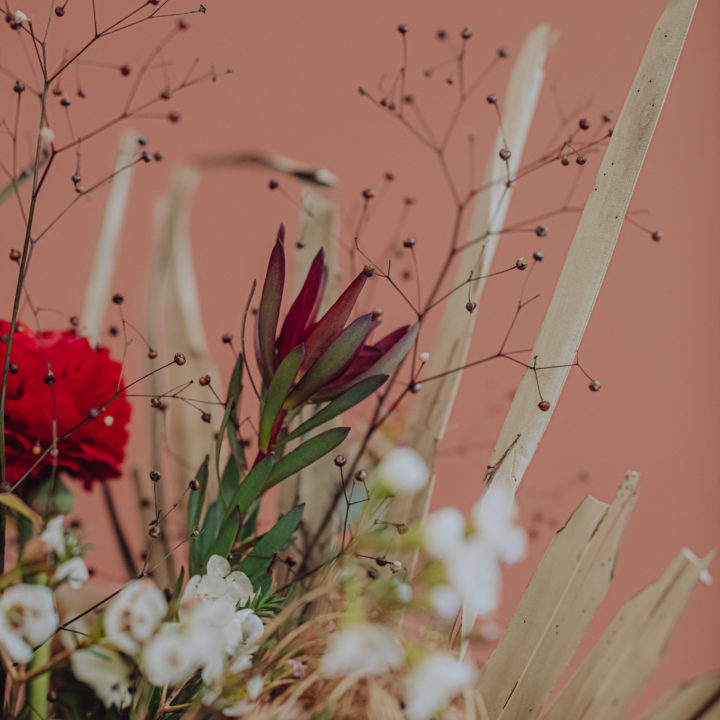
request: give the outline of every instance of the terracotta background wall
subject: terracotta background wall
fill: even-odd
[[[141,325],[145,281],[153,244],[153,205],[174,168],[201,153],[257,148],[279,152],[332,170],[342,182],[327,195],[343,207],[343,246],[348,244],[364,186],[380,188],[384,171],[396,173],[362,240],[373,254],[408,235],[416,236],[422,278],[431,276],[449,236],[453,209],[434,158],[403,129],[356,93],[361,84],[379,95],[382,75],[395,73],[401,57],[397,23],[410,24],[409,87],[432,125],[450,113],[455,89],[444,82],[449,67],[426,80],[421,71],[451,56],[433,35],[444,27],[455,46],[464,25],[473,29],[467,62],[471,77],[485,68],[501,45],[512,55],[492,72],[459,124],[449,162],[464,185],[466,176],[465,132],[475,130],[479,176],[497,127],[491,108],[482,100],[487,92],[503,93],[513,55],[530,29],[544,21],[560,32],[547,64],[547,77],[525,158],[537,157],[568,130],[561,131],[560,107],[573,124],[588,116],[596,133],[602,111],[619,111],[652,28],[663,7],[662,0],[583,2],[565,0],[437,3],[426,0],[383,2],[207,2],[207,15],[191,17],[191,28],[162,53],[171,77],[178,79],[195,58],[235,73],[186,92],[158,110],[180,109],[181,123],[145,119],[134,123],[167,158],[161,165],[141,166],[135,177],[115,286],[126,296],[127,318]],[[702,0],[631,206],[638,221],[664,233],[660,244],[635,227],[625,227],[582,347],[582,363],[604,384],[601,393],[589,393],[585,378],[573,371],[549,429],[518,494],[523,520],[535,537],[528,560],[509,571],[500,622],[505,623],[551,535],[587,492],[609,501],[627,468],[642,472],[640,496],[621,551],[614,584],[591,629],[595,638],[627,598],[662,573],[682,545],[702,555],[720,541],[719,430],[718,250],[719,136],[717,130],[720,3]],[[286,195],[268,192],[266,171],[222,171],[204,177],[194,204],[191,229],[205,322],[217,361],[226,377],[231,359],[218,339],[224,331],[239,333],[241,311],[251,279],[262,274],[276,226],[284,220],[294,240],[299,210]],[[441,457],[436,505],[455,503],[465,508],[479,496],[482,473],[519,376],[518,368],[500,363],[466,372]],[[28,286],[37,305],[70,314],[79,312],[104,204],[103,191],[80,203],[38,249]],[[717,665],[720,653],[719,591],[718,585],[696,589],[659,670],[633,710],[635,716],[669,686]],[[523,316],[516,330],[516,347],[531,346],[578,218],[568,213],[548,221],[550,236],[539,241],[532,233],[508,235],[501,242],[495,267],[504,267],[542,247],[547,258],[533,275],[530,288],[543,295]],[[563,205],[578,170],[556,164],[518,184],[508,221],[512,224]],[[522,279],[513,274],[488,284],[470,357],[494,351],[512,315]],[[92,91],[84,105],[73,103],[74,125],[89,129],[122,103],[127,89],[117,71],[83,64],[80,79]],[[79,512],[98,547],[93,559],[101,579],[112,579],[119,565],[98,493],[81,497]],[[154,26],[114,37],[93,59],[138,67],[137,49],[148,53],[165,30]],[[99,177],[111,167],[120,132],[115,128],[83,149],[83,176]],[[74,47],[89,31],[87,8],[73,0],[64,19],[53,26],[58,48]],[[72,198],[70,157],[46,199],[58,209]],[[13,209],[2,208],[2,253],[19,244],[19,225]],[[394,297],[378,285],[372,302],[383,304],[390,322],[411,320]],[[132,462],[147,472],[141,402],[131,451]],[[0,302],[9,316],[15,266],[0,265]],[[582,205],[601,155],[592,154],[571,200]],[[15,44],[1,34],[2,66],[27,67]],[[138,375],[145,359],[136,342],[129,356],[128,377]],[[406,195],[417,200],[398,236],[393,234]],[[160,69],[149,74],[145,93],[163,87]],[[31,1],[25,12],[44,15],[45,2]],[[3,89],[1,116],[8,116],[10,88]],[[123,500],[123,514],[131,528],[136,512]],[[63,116],[53,107],[58,134],[66,133]],[[43,316],[48,328],[64,321],[50,312]],[[283,180],[288,195],[297,199],[297,188]],[[188,368],[191,377],[202,374],[204,368]],[[74,93],[73,73],[64,84]]]

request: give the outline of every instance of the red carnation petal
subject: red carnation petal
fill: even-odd
[[[278,364],[295,347],[299,344],[300,336],[309,322],[313,321],[321,300],[324,287],[324,278],[326,274],[324,266],[324,250],[320,249],[313,260],[304,283],[298,295],[287,314],[278,339]]]

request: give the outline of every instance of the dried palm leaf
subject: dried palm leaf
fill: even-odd
[[[660,660],[672,630],[692,590],[713,557],[713,552],[701,560],[684,548],[663,576],[625,604],[587,658],[545,716],[544,720],[612,720],[620,718]]]
[[[515,492],[547,426],[577,352],[616,243],[636,182],[663,105],[698,0],[671,0],[656,25],[599,169],[594,187],[587,202],[532,354],[538,366],[550,368],[537,372],[543,396],[550,404],[550,411],[544,412],[538,409],[538,391],[534,371],[528,370],[520,382],[493,453],[491,464],[494,470],[493,481],[502,483]]]
[[[665,697],[661,699],[659,703],[643,716],[641,720],[720,720],[720,670],[693,679],[682,684]]]
[[[623,530],[634,505],[638,480],[638,473],[627,473],[611,506],[588,496],[574,512],[565,527],[559,530],[542,559],[515,613],[498,646],[482,669],[478,686],[491,717],[497,720],[521,717],[531,720],[539,715],[543,703],[569,662],[597,608],[607,593],[613,573]]]

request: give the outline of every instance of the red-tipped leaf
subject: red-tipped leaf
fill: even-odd
[[[271,378],[276,366],[275,351],[275,339],[283,291],[285,275],[284,238],[285,230],[281,223],[275,245],[271,254],[263,287],[258,316],[258,335],[259,349],[265,370],[263,374],[266,385],[268,380],[268,373]]]
[[[309,322],[314,321],[324,289],[324,252],[321,247],[313,260],[304,283],[298,295],[287,314],[278,339],[278,363],[298,344],[302,334]]]
[[[403,359],[416,340],[419,329],[419,323],[403,327],[394,331],[375,344],[372,349],[381,351],[380,356],[368,367],[358,366],[355,361],[347,368],[345,372],[332,383],[328,383],[325,387],[314,393],[311,399],[315,402],[320,402],[333,399],[347,390],[355,384],[372,376],[379,375],[389,375]]]
[[[319,321],[313,327],[308,330],[302,340],[305,344],[306,354],[301,370],[305,371],[312,366],[340,335],[356,303],[360,293],[368,277],[361,272]]]
[[[372,314],[366,314],[357,319],[346,328],[305,374],[289,395],[283,407],[288,410],[298,407],[312,395],[343,373],[369,335],[379,322]]]

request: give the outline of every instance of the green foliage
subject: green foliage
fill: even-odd
[[[270,530],[260,537],[252,550],[237,567],[249,577],[254,587],[270,566],[276,554],[286,546],[298,526],[302,516],[304,506],[297,506],[280,518]]]
[[[346,437],[351,428],[341,427],[328,430],[308,440],[276,462],[264,487],[264,492],[283,480],[315,462],[338,446]]]
[[[198,484],[198,489],[191,491],[188,503],[188,531],[193,532],[198,528],[204,503],[209,477],[209,456],[206,456],[196,474],[195,479]]]
[[[190,539],[189,548],[189,571],[191,575],[202,573],[217,541],[225,518],[224,509],[220,502],[214,501],[208,508],[198,535]]]
[[[220,464],[220,457],[224,436],[226,431],[232,454],[240,470],[245,466],[244,454],[237,441],[238,422],[237,418],[238,406],[242,388],[242,379],[244,358],[240,353],[234,365],[229,384],[224,413],[218,432],[215,449],[215,461],[217,476],[221,479]]]
[[[296,347],[283,359],[273,377],[268,389],[264,392],[260,417],[258,441],[258,446],[261,452],[267,452],[271,438],[272,430],[284,402],[294,382],[305,355],[305,347],[301,344]]]
[[[269,481],[269,477],[273,466],[273,458],[268,456],[255,465],[245,477],[240,484],[232,498],[229,504],[229,509],[237,508],[241,514],[246,515],[253,502],[257,499]]]
[[[354,385],[348,390],[312,416],[287,435],[285,442],[302,436],[311,430],[329,421],[358,404],[381,387],[388,377],[387,375],[376,375]]]

